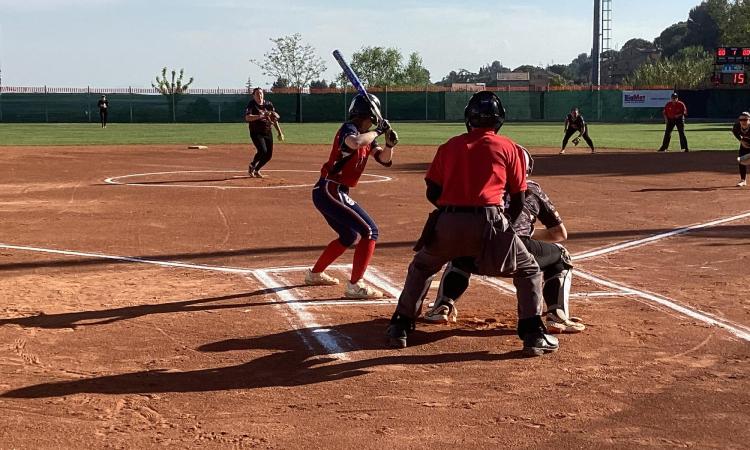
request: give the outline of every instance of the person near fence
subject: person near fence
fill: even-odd
[[[505,119],[505,111],[499,98],[492,91],[481,91],[471,97],[464,111],[467,132],[452,138],[438,148],[425,177],[427,199],[438,208],[431,213],[415,248],[417,252],[408,268],[406,280],[395,311],[386,330],[387,344],[395,349],[407,347],[408,334],[415,329],[415,321],[420,315],[425,295],[435,274],[447,263],[457,258],[470,258],[474,263],[472,274],[512,277],[516,287],[518,320],[517,332],[523,343],[523,355],[537,356],[558,350],[558,339],[548,334],[542,318],[542,274],[537,263],[510,226],[508,219],[504,215],[503,198],[506,191],[510,194],[509,214],[514,220],[521,213],[527,188],[524,163],[511,139],[497,134]]]
[[[343,293],[346,298],[361,299],[381,298],[384,293],[364,283],[364,275],[374,252],[379,233],[377,225],[365,210],[349,196],[350,189],[356,187],[371,154],[379,164],[389,168],[392,164],[394,148],[398,142],[398,136],[387,121],[379,118],[375,108],[380,109],[379,99],[369,93],[369,99],[360,93],[352,101],[348,110],[349,120],[341,125],[334,138],[328,161],[322,166],[320,178],[312,190],[313,204],[333,230],[337,233],[338,237],[329,243],[312,268],[306,271],[305,280],[306,285],[339,285],[339,280],[324,271],[356,241],[350,278]],[[385,135],[385,148],[381,147],[376,139],[381,135]]]
[[[272,102],[264,98],[264,92],[262,88],[257,87],[252,90],[252,97],[245,109],[245,120],[248,124],[250,137],[252,142],[256,149],[256,153],[248,168],[248,173],[251,177],[262,178],[265,176],[259,171],[272,159],[273,153],[273,137],[272,130],[274,123],[278,121],[280,117],[276,111]]]
[[[687,109],[685,104],[678,99],[678,94],[675,92],[671,94],[671,100],[666,103],[663,111],[663,115],[666,126],[662,144],[658,151],[665,152],[668,150],[671,138],[671,134],[675,127],[677,128],[680,142],[680,148],[685,152],[689,152],[688,143],[684,130],[685,120],[687,116]]]
[[[539,184],[531,180],[527,180],[527,189],[522,212],[512,224],[513,229],[519,236],[527,249],[534,257],[544,274],[543,297],[547,306],[546,323],[548,330],[559,333],[577,333],[586,329],[580,319],[570,316],[569,298],[573,272],[572,260],[567,249],[559,243],[567,239],[567,230],[555,206]],[[425,314],[425,320],[444,323],[457,321],[457,309],[455,304],[468,287],[471,273],[470,261],[460,258],[449,263],[442,276],[436,300],[432,306]],[[527,177],[531,175],[534,161],[527,149],[519,145],[518,150],[524,157]],[[544,230],[534,227],[537,220],[545,226]]]
[[[565,149],[571,136],[577,132],[580,134],[573,139],[573,143],[576,147],[580,141],[581,136],[590,148],[591,153],[595,153],[594,145],[588,133],[588,126],[578,108],[574,107],[566,117],[564,124],[564,135],[561,149],[559,154],[565,154]]]
[[[738,156],[740,181],[737,184],[738,187],[743,187],[747,186],[747,182],[746,178],[747,174],[747,165],[750,164],[750,112],[742,112],[733,126],[732,131],[733,135],[739,140],[740,144]]]
[[[106,95],[101,95],[101,96],[98,102],[98,106],[101,126],[102,128],[106,128],[107,124],[108,117],[109,101],[107,100]]]

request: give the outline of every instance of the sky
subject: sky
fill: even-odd
[[[567,64],[579,54],[590,52],[592,44],[593,0],[490,0],[480,3],[453,1],[382,0],[367,2],[304,0],[47,0],[0,0],[0,67],[3,86],[106,87],[148,87],[164,66],[173,69],[185,68],[185,74],[195,78],[192,88],[243,88],[250,78],[253,85],[268,87],[275,81],[249,60],[261,60],[273,45],[270,39],[300,33],[304,42],[314,47],[328,68],[320,77],[332,81],[339,69],[330,52],[337,48],[347,57],[365,47],[396,47],[406,59],[411,52],[418,52],[435,83],[453,70],[466,69],[473,72],[497,59],[505,66]],[[690,9],[700,4],[701,0],[612,0],[612,47],[619,49],[629,38],[655,39],[668,25],[686,20]]]

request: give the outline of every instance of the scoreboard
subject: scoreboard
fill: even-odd
[[[747,86],[750,81],[750,73],[746,71],[750,69],[750,47],[718,47],[715,52],[715,63],[716,69],[713,79],[714,83],[722,85]]]
[[[750,47],[718,47],[715,53],[716,64],[750,64]]]

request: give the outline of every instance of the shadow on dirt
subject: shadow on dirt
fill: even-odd
[[[485,351],[420,355],[407,354],[394,350],[386,356],[357,360],[342,360],[332,357],[324,350],[313,352],[300,344],[299,333],[311,338],[312,333],[328,332],[356,338],[365,335],[365,340],[356,340],[365,346],[354,350],[384,350],[384,332],[387,322],[384,318],[368,321],[349,323],[326,328],[309,328],[250,338],[222,341],[202,346],[197,350],[207,352],[240,351],[254,349],[269,349],[281,351],[237,365],[186,371],[164,370],[151,370],[78,380],[44,383],[4,392],[0,397],[9,398],[35,398],[58,397],[81,393],[123,394],[177,392],[198,392],[297,386],[334,381],[368,374],[376,367],[390,365],[448,364],[473,361],[497,361],[524,358],[520,350],[497,354]],[[489,338],[516,333],[509,329],[477,330],[440,327],[440,331],[424,331],[419,329],[410,335],[410,348],[427,344],[452,336],[466,336]]]
[[[569,148],[568,154],[562,155],[534,154],[535,165],[532,178],[579,175],[606,176],[632,176],[695,172],[707,172],[726,173],[736,170],[736,151],[693,151],[686,153],[674,150],[664,153],[656,152],[659,142],[655,142],[654,152],[608,152],[606,149],[592,155],[588,153],[588,149]],[[426,173],[430,163],[410,163],[408,164],[394,164],[392,171],[413,171]]]

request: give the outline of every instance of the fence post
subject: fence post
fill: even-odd
[[[128,95],[129,101],[129,113],[130,123],[133,123],[133,99],[132,88],[130,85],[128,88],[129,97]]]
[[[45,123],[48,123],[49,121],[48,110],[48,96],[47,87],[45,84],[44,88],[45,102],[44,101],[45,107]]]
[[[425,98],[425,121],[429,120],[428,119],[428,89],[427,85],[424,86]]]
[[[91,93],[90,86],[87,86],[87,92],[86,103],[87,109],[86,113],[88,120],[89,123],[91,123]]]

